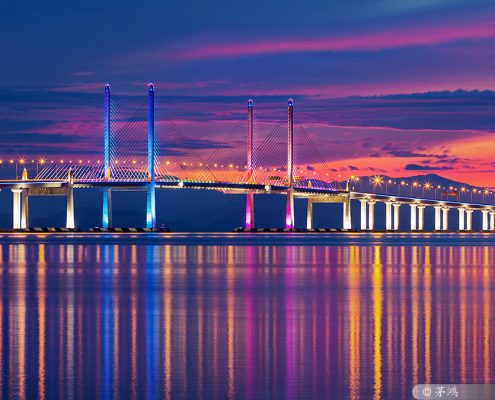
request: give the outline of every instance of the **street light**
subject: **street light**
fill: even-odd
[[[418,182],[414,181],[411,187],[411,198],[413,195],[413,186],[415,189],[418,185]]]
[[[372,181],[373,185],[373,187],[378,186],[382,183],[382,178],[379,176],[375,176]]]
[[[392,180],[390,179],[386,182],[385,187],[385,194],[388,194],[388,184],[391,184],[392,182]]]
[[[353,189],[354,191],[356,186],[355,185],[356,182],[359,182],[360,178],[359,180],[359,177],[351,176],[350,179],[353,183],[352,191]]]
[[[18,179],[18,164],[16,161],[15,165],[16,169],[16,179]],[[18,162],[22,165],[26,162],[25,161],[23,158],[20,158]],[[13,162],[13,160],[10,161]]]
[[[44,158],[40,158],[36,164],[36,173],[38,176],[39,170],[39,165],[43,165],[42,166],[45,164],[45,160]]]
[[[429,189],[431,188],[431,184],[427,182],[427,184],[426,182],[423,186],[423,197],[425,197],[425,189]]]

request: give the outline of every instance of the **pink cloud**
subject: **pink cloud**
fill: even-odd
[[[271,39],[246,42],[233,42],[221,44],[215,43],[198,46],[189,46],[188,50],[176,52],[174,58],[178,61],[187,61],[216,58],[231,58],[255,55],[312,52],[370,51],[418,46],[433,45],[462,40],[472,40],[491,39],[495,38],[495,24],[491,21],[479,21],[470,25],[424,26],[361,34],[341,37],[313,38],[298,39],[290,38]]]

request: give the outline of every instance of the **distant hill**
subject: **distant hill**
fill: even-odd
[[[391,177],[386,175],[374,176],[361,176],[348,182],[351,190],[358,191],[416,197],[435,198],[458,197],[462,200],[466,201],[485,202],[488,196],[493,197],[494,193],[493,188],[484,188],[445,178],[439,175],[430,173],[423,175],[416,175],[408,177]],[[339,183],[345,188],[347,180]]]

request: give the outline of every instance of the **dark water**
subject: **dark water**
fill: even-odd
[[[88,399],[104,398],[161,399],[177,398],[322,399],[410,399],[413,385],[426,382],[461,383],[495,382],[495,280],[495,237],[488,235],[253,235],[220,235],[154,235],[0,236],[0,286],[2,290],[0,305],[0,390],[3,398]]]

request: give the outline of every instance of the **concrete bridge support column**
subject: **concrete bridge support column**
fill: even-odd
[[[399,229],[399,215],[400,203],[395,203],[393,204],[394,210],[394,215],[393,219],[394,221],[394,225],[393,229],[396,231],[400,230]]]
[[[156,192],[155,183],[153,182],[149,184],[147,191],[147,206],[146,223],[146,227],[151,229],[156,228],[156,209],[155,196]]]
[[[361,206],[360,217],[360,229],[364,231],[365,230],[367,229],[367,199],[360,199]]]
[[[103,204],[102,223],[102,227],[105,228],[110,228],[113,226],[112,221],[112,195],[111,188],[104,188],[103,193]]]
[[[343,203],[343,229],[346,230],[351,230],[352,228],[351,213],[351,200],[349,196],[348,196]]]
[[[459,228],[458,226],[459,231],[465,230],[465,209],[461,207],[462,208],[458,208],[459,218]]]
[[[313,229],[313,203],[312,199],[308,197],[307,204],[307,219],[306,228],[309,229]]]
[[[417,230],[417,217],[416,212],[417,208],[417,204],[410,204],[411,217],[410,220],[410,227],[411,231],[413,231]]]
[[[481,210],[482,214],[482,230],[484,231],[488,231],[488,214],[489,210]]]
[[[67,189],[67,200],[66,221],[66,228],[73,229],[75,228],[74,206],[74,204],[73,187],[69,186]]]
[[[28,189],[23,189],[21,195],[22,193],[21,214],[21,229],[25,229],[29,227],[29,196],[27,190]]]
[[[369,211],[368,218],[368,230],[373,230],[374,228],[374,206],[376,202],[373,200],[369,200],[368,203],[368,213]]]
[[[11,190],[13,194],[13,229],[20,229],[21,227],[21,195],[22,189],[11,189]]]
[[[489,212],[490,218],[490,228],[489,226],[490,231],[495,231],[495,211],[491,211]]]
[[[443,217],[442,229],[443,231],[447,231],[448,229],[448,217],[449,207],[443,207],[442,209]]]
[[[392,230],[392,203],[391,201],[387,201],[385,202],[386,210],[386,230]]]
[[[435,231],[440,231],[441,229],[441,206],[437,205],[438,206],[434,206],[435,214]]]
[[[289,229],[293,229],[295,225],[294,206],[293,188],[294,187],[290,186],[287,192],[286,206],[285,223],[285,228],[291,230]]]
[[[253,229],[254,227],[254,194],[249,192],[246,196],[246,206],[245,225],[246,229]],[[309,203],[309,198],[308,201]]]
[[[466,209],[466,230],[471,231],[472,229],[472,217],[473,209]]]
[[[424,213],[425,205],[420,204],[417,208],[418,208],[418,225],[417,227],[419,231],[423,231],[424,229]]]

